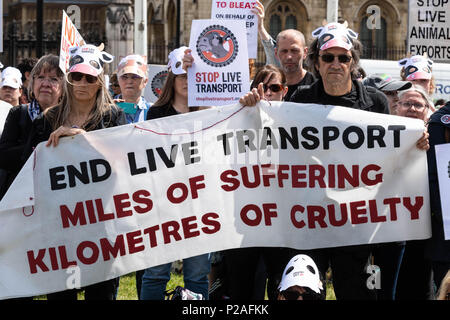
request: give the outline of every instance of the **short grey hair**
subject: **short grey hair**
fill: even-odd
[[[409,92],[415,92],[420,94],[425,101],[427,105],[428,108],[434,107],[433,101],[423,88],[423,87],[413,84],[411,88],[404,90],[398,92],[398,97],[400,101],[404,95]]]

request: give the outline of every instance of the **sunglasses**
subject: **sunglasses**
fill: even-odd
[[[314,298],[314,294],[308,290],[305,291],[307,292],[301,293],[297,290],[288,290],[290,289],[282,291],[279,293],[287,300],[298,300],[298,299],[301,295],[303,298],[303,300],[317,300],[315,299]]]
[[[322,61],[326,63],[330,63],[334,61],[335,59],[335,57],[337,57],[339,62],[342,63],[347,63],[351,61],[352,57],[345,54],[338,55],[336,56],[332,54],[330,54],[326,53],[328,54],[318,55],[321,57]]]
[[[71,72],[73,73],[69,73],[70,79],[70,80],[78,82],[82,80],[83,78],[84,77],[89,84],[93,84],[97,82],[98,78],[94,76],[78,72]]]
[[[265,93],[269,88],[272,92],[278,92],[284,89],[283,85],[279,84],[273,84],[269,85],[263,84],[263,88]]]

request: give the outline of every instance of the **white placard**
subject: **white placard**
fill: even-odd
[[[60,61],[59,66],[61,70],[65,73],[68,71],[70,57],[69,52],[69,48],[73,46],[79,46],[85,43],[81,35],[76,28],[69,17],[63,9],[62,26],[61,33],[60,56]]]
[[[211,19],[223,20],[241,20],[245,21],[247,32],[248,55],[250,59],[257,59],[258,30],[258,17],[250,10],[254,7],[255,1],[239,1],[225,0],[221,1],[217,0],[213,0],[212,2]]]
[[[436,62],[450,62],[450,0],[409,0],[408,45],[407,52],[413,55],[422,55],[426,54],[430,59]]]
[[[192,67],[188,69],[188,106],[216,106],[229,104],[238,101],[241,96],[249,91],[249,66],[248,59],[246,30],[244,21],[226,20],[193,20],[191,29],[190,42],[189,46],[192,51],[192,55],[194,59],[194,63]]]

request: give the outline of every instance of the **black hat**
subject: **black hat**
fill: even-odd
[[[411,88],[412,83],[408,81],[402,81],[393,79],[386,74],[376,74],[365,78],[363,81],[363,85],[370,86],[382,91],[400,91],[405,90]]]

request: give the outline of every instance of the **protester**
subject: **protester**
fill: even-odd
[[[399,92],[399,99],[397,109],[397,115],[407,117],[419,119],[423,120],[425,124],[428,120],[428,114],[430,109],[433,105],[431,99],[421,86],[415,85],[409,89]]]
[[[19,100],[22,93],[22,75],[18,69],[13,67],[8,67],[3,70],[1,74],[0,95],[0,100],[10,103],[13,107],[19,105]]]
[[[434,282],[436,288],[443,280],[447,285],[447,295],[450,288],[450,274],[446,271],[450,270],[450,240],[445,240],[443,222],[443,216],[437,170],[435,148],[436,145],[450,143],[450,102],[448,102],[432,115],[428,123],[428,128],[430,144],[430,148],[427,154],[428,158],[428,168],[430,195],[431,213],[432,238],[427,241],[425,249],[425,255],[427,259],[431,260]],[[447,272],[446,280],[443,279]]]
[[[31,76],[31,72],[38,60],[39,59],[33,58],[25,58],[21,60],[21,61],[17,66],[22,75],[22,84],[23,82],[22,90],[22,94],[20,98],[20,104],[26,104],[30,102],[28,98],[28,87]]]
[[[115,98],[122,93],[121,92],[121,91],[117,76],[117,74],[116,72],[112,74],[110,78],[110,93],[113,98]]]
[[[30,75],[29,92],[28,90],[30,103],[21,105],[11,108],[5,122],[3,133],[0,139],[0,168],[4,170],[8,171],[8,177],[5,183],[0,186],[0,200],[3,196],[21,169],[26,160],[22,158],[32,124],[32,121],[41,113],[48,108],[57,104],[63,95],[63,81],[64,75],[59,66],[59,57],[55,55],[45,55],[37,62]]]
[[[325,300],[326,296],[326,289],[320,275],[320,273],[315,263],[312,258],[304,254],[300,254],[291,258],[291,259],[285,267],[281,281],[278,287],[278,293],[277,300]]]
[[[402,59],[403,60],[398,61],[400,67],[402,67],[400,73],[402,80],[412,81],[412,83],[423,87],[429,96],[431,96],[434,94],[435,86],[435,81],[434,77],[432,73],[432,69],[433,61],[424,56],[420,55],[416,55],[411,57]]]
[[[314,74],[319,79],[311,85],[298,88],[291,96],[290,101],[302,103],[311,103],[342,106],[374,112],[388,114],[388,101],[384,94],[373,88],[364,86],[357,78],[359,58],[361,53],[361,44],[357,39],[357,34],[348,28],[346,24],[330,23],[313,31],[312,35],[315,39],[308,48],[308,56],[306,62],[310,70],[314,70]],[[323,275],[331,265],[334,289],[337,299],[360,300],[375,299],[377,294],[366,286],[367,276],[365,268],[370,255],[371,247],[367,245],[361,245],[315,250],[311,250],[307,252],[317,263]],[[429,148],[427,136],[425,132],[416,144],[419,149],[427,150]],[[253,92],[254,101],[259,101],[263,95],[263,88],[260,83],[257,90]],[[247,97],[247,98],[240,102],[247,106],[252,99]]]
[[[187,75],[185,70],[183,70],[181,59],[187,47],[182,47],[172,51],[169,55],[169,69],[165,84],[158,99],[149,110],[147,116],[147,120],[157,119],[163,117],[185,113],[196,110],[196,108],[188,108]],[[210,271],[210,263],[208,254],[191,257],[183,260],[183,272],[185,288],[197,294],[202,294],[204,299],[208,299],[208,275]],[[172,263],[168,263],[161,265],[147,268],[144,273],[142,280],[141,300],[163,300],[167,284],[170,279],[170,271]]]
[[[146,120],[147,113],[151,105],[142,95],[144,89],[148,82],[146,57],[134,54],[125,57],[119,62],[116,73],[111,78],[111,85],[113,89],[116,82],[120,88],[114,92],[120,92],[115,97],[117,104],[124,111],[128,123],[134,123],[144,121]],[[138,270],[135,274],[138,299],[140,298],[142,278],[144,270]],[[117,287],[119,286],[119,282],[117,282]]]
[[[258,30],[266,55],[267,64],[273,64],[280,67],[286,73],[287,84],[289,89],[286,95],[285,100],[287,101],[298,86],[307,85],[313,83],[315,79],[312,73],[303,68],[303,62],[306,57],[308,49],[306,43],[303,33],[294,29],[289,29],[281,31],[276,38],[276,42],[273,40],[264,28],[264,7],[258,0],[252,10],[258,17]],[[275,58],[272,57],[274,53]]]
[[[103,46],[83,45],[84,46],[71,48],[69,66],[65,87],[66,93],[59,104],[46,110],[33,122],[29,140],[25,153],[30,155],[33,149],[39,142],[47,141],[46,147],[57,146],[61,137],[79,134],[90,131],[126,124],[125,116],[122,110],[115,105],[106,87],[103,64],[112,62],[114,57],[103,51]],[[112,279],[84,287],[86,300],[114,300],[116,279]],[[46,295],[49,300],[77,300],[77,290],[73,289]]]
[[[127,121],[129,124],[146,120],[146,116],[151,104],[144,99],[142,93],[148,81],[147,72],[147,65],[146,58],[140,55],[133,54],[125,57],[119,62],[117,73],[118,81],[121,93],[114,98],[119,99],[118,106],[122,108],[126,115]]]
[[[429,299],[432,297],[431,278],[431,262],[425,258],[425,250],[426,240],[412,240],[406,242],[399,272],[396,293],[396,300],[425,299]],[[399,100],[397,106],[397,115],[407,117],[423,120],[425,124],[428,120],[428,112],[433,104],[428,95],[422,87],[418,85],[413,85],[412,87],[399,93]],[[413,284],[410,280],[413,275],[416,279]]]
[[[396,116],[396,111],[398,100],[398,92],[404,90],[409,89],[412,85],[412,83],[407,81],[401,81],[392,79],[389,75],[385,74],[375,74],[370,76],[363,79],[363,84],[366,86],[370,86],[375,88],[383,92],[386,96],[388,100],[389,106],[389,113]]]

